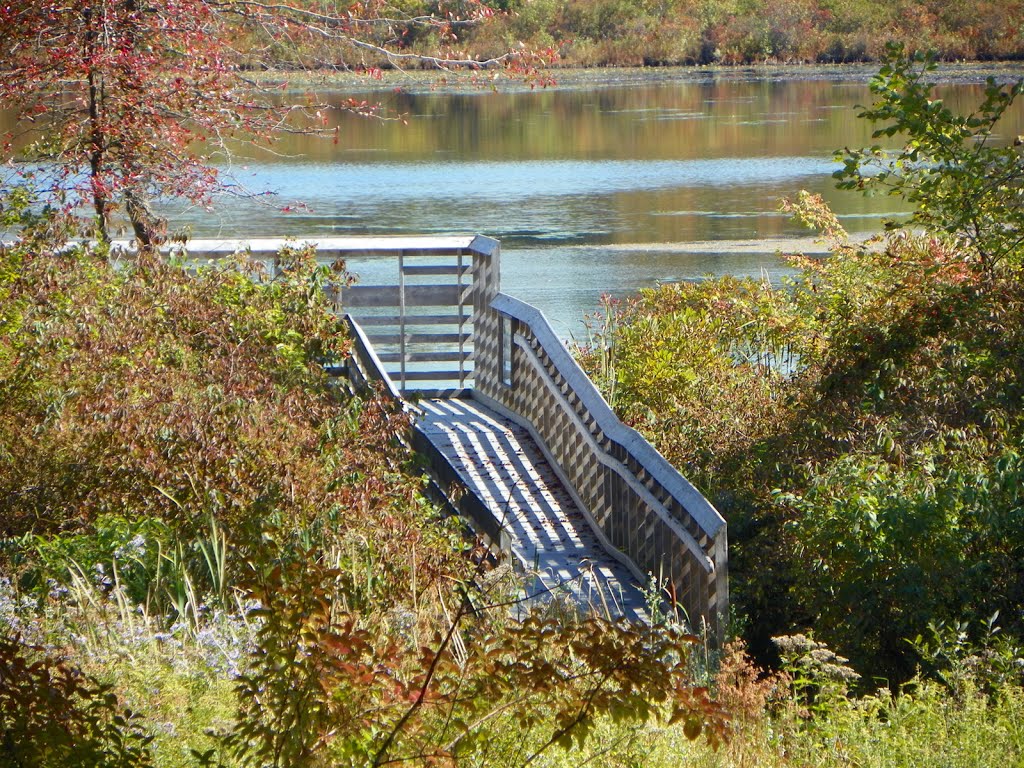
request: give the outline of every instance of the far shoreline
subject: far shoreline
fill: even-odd
[[[402,91],[412,93],[430,92],[455,93],[523,92],[583,88],[622,87],[637,84],[764,80],[769,81],[819,81],[865,83],[877,73],[880,62],[822,64],[691,65],[635,67],[552,67],[538,70],[535,76],[529,77],[499,69],[459,70],[413,69],[387,69],[360,71],[327,69],[289,72],[270,70],[252,73],[253,80],[265,85],[279,87],[286,84],[286,90],[315,88],[362,93]],[[933,81],[939,84],[982,83],[991,76],[998,82],[1013,82],[1024,78],[1024,60],[984,62],[939,62]]]

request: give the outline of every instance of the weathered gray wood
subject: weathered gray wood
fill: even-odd
[[[400,319],[399,326],[399,345],[400,349],[399,372],[399,385],[404,394],[407,387],[407,346],[409,342],[406,331],[406,317],[411,298],[406,291],[404,263],[404,254],[399,254],[398,269],[399,284],[398,289],[398,310]],[[451,302],[446,300],[445,305]]]
[[[373,381],[378,381],[383,383],[387,392],[391,398],[397,401],[401,401],[402,397],[387,372],[358,322],[351,315],[346,315],[345,319],[353,339],[353,355],[349,367],[350,373],[354,368],[360,381],[354,383],[359,387],[364,387]]]
[[[417,397],[421,399],[453,399],[468,398],[472,396],[472,390],[468,388],[448,387],[426,387],[418,386],[415,390]]]
[[[470,292],[465,289],[464,279],[465,275],[464,264],[464,255],[460,253],[457,260],[457,277],[459,289],[459,298],[456,313],[459,317],[465,316],[465,307],[466,301]],[[459,387],[464,387],[466,383],[468,373],[466,365],[466,340],[459,341],[459,352],[462,357],[459,361],[458,372],[458,383]],[[460,335],[465,329],[465,324],[460,321],[459,326]]]
[[[458,344],[472,339],[472,334],[466,333],[407,333],[403,334],[389,333],[371,333],[367,335],[374,344],[389,345],[399,344],[404,339],[409,344],[427,344],[431,345],[452,344]]]
[[[365,320],[371,342],[382,347],[382,362],[387,364],[401,391],[420,391],[450,382],[452,389],[463,389],[473,374],[472,362],[475,356],[474,328],[474,295],[480,282],[473,273],[478,267],[493,262],[498,252],[497,243],[486,238],[475,237],[461,248],[415,253],[407,249],[398,253],[398,285],[354,286],[344,289],[338,299],[353,315]],[[410,366],[425,362],[450,362],[454,364],[451,370],[414,371]],[[454,333],[448,330],[430,331],[433,327],[454,329]],[[427,278],[431,283],[424,284],[419,278]]]
[[[458,379],[460,370],[453,368],[448,369],[434,370],[427,371],[406,369],[404,374],[407,381],[418,381],[441,382],[454,381]]]
[[[482,502],[488,518],[482,522],[492,539],[505,537],[521,570],[537,579],[526,590],[544,600],[563,596],[592,612],[612,619],[622,617],[637,621],[647,620],[646,602],[640,587],[645,580],[607,555],[589,523],[563,487],[527,431],[471,399],[422,400],[416,426],[456,474],[463,485]]]
[[[315,245],[319,255],[327,258],[338,257],[342,258],[368,255],[384,257],[389,256],[439,256],[456,255],[461,252],[490,248],[489,239],[478,236],[378,237],[347,237],[275,238],[257,238],[248,240],[232,239],[192,239],[184,246],[174,243],[163,246],[162,250],[169,252],[186,252],[190,258],[221,258],[237,253],[247,252],[259,258],[273,258],[283,246],[300,247],[306,245]],[[123,247],[129,248],[129,241],[119,241]]]
[[[407,276],[432,276],[455,275],[462,275],[468,272],[468,268],[464,265],[458,264],[445,264],[441,265],[426,265],[422,266],[414,265],[406,265],[402,268]]]
[[[407,352],[405,358],[407,362],[412,363],[439,362],[450,362],[471,361],[472,357],[463,352],[455,351],[448,352],[440,351],[432,351],[430,352]],[[393,363],[400,362],[400,353],[378,353],[379,360],[383,363]]]
[[[341,302],[347,309],[366,308],[401,307],[403,294],[402,286],[357,286],[343,289],[340,293]],[[448,307],[459,304],[462,290],[456,285],[405,285],[404,290],[404,307]]]
[[[667,580],[669,589],[692,620],[705,619],[715,635],[722,638],[728,605],[728,558],[725,519],[640,435],[618,420],[537,309],[501,293],[490,303],[495,318],[477,322],[478,363],[473,396],[528,428],[581,508],[587,511],[608,546],[626,554],[638,570]],[[485,350],[511,348],[512,373],[510,382],[481,358]],[[503,317],[511,319],[512,344],[502,338]]]
[[[409,326],[450,325],[459,325],[464,324],[471,320],[471,315],[459,315],[455,313],[442,315],[420,315],[408,313],[405,324]],[[396,315],[374,315],[360,314],[359,323],[365,328],[381,326],[396,326],[400,324],[400,318]]]

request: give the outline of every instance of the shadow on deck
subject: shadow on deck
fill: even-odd
[[[477,496],[506,535],[510,551],[522,572],[536,577],[527,592],[556,599],[563,597],[602,616],[640,621],[648,619],[645,598],[632,572],[605,552],[591,523],[572,499],[527,431],[470,398],[423,400],[417,404],[424,414],[417,418],[418,429],[447,460],[469,492]]]

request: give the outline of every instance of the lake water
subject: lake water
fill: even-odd
[[[608,82],[575,83],[541,91],[507,90],[432,91],[427,87],[349,95],[382,102],[388,114],[405,118],[391,123],[346,116],[339,123],[339,143],[295,137],[276,145],[277,155],[235,161],[229,171],[251,191],[275,190],[270,204],[220,198],[214,211],[184,211],[172,217],[175,224],[187,223],[194,236],[293,236],[313,239],[322,235],[482,233],[502,240],[503,289],[542,308],[562,334],[579,334],[582,314],[595,308],[602,292],[621,294],[654,283],[727,273],[778,277],[787,270],[772,246],[736,254],[729,246],[690,246],[693,242],[806,235],[778,211],[780,198],[805,189],[824,194],[851,232],[877,231],[884,216],[899,213],[899,201],[834,190],[832,152],[840,147],[870,145],[870,125],[856,118],[856,105],[871,102],[866,84],[873,68],[839,68],[822,70],[681,70],[606,74]],[[983,71],[960,69],[942,93],[953,106],[966,107],[979,101]],[[1019,107],[1007,127],[1009,137],[1024,132],[1024,115]],[[306,207],[287,214],[277,208],[298,201]],[[373,265],[353,265],[370,281]]]

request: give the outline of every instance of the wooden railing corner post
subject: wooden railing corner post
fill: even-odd
[[[491,238],[476,237],[470,247],[473,259],[473,326],[475,355],[474,366],[474,388],[486,392],[500,379],[500,316],[492,306],[493,301],[500,291],[500,244]]]

